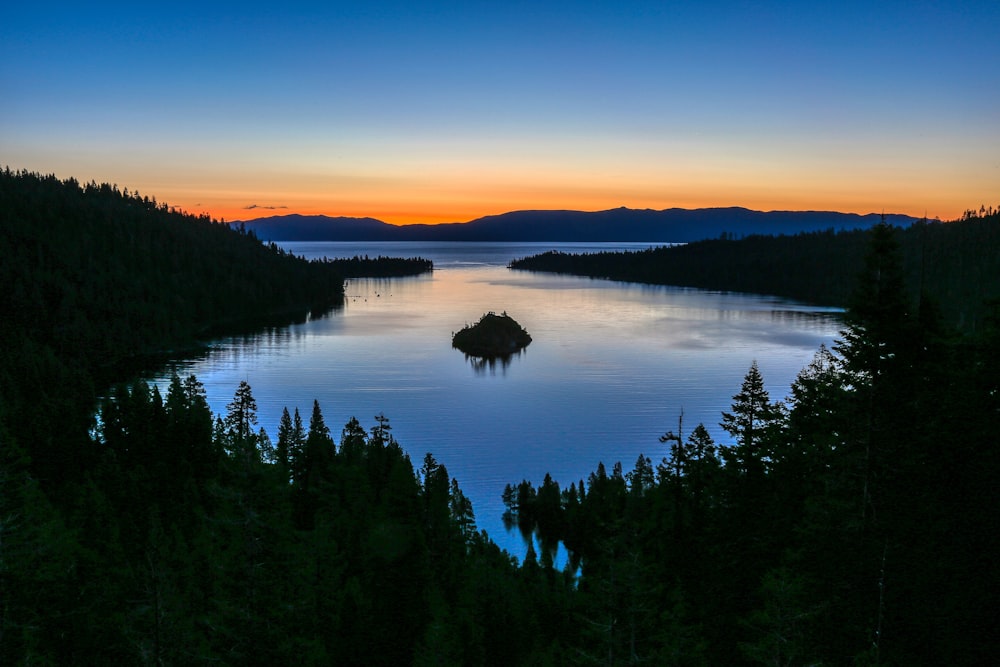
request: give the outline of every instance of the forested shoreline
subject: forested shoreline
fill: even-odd
[[[115,189],[7,171],[0,180],[0,290],[5,302],[0,363],[0,664],[607,665],[988,664],[1000,651],[993,607],[1000,581],[995,564],[1000,531],[994,486],[1000,469],[1000,317],[986,306],[961,336],[930,300],[910,293],[899,231],[882,224],[865,235],[836,348],[819,350],[782,400],[768,396],[754,361],[720,422],[729,440],[715,443],[703,425],[671,424],[631,470],[599,462],[586,480],[512,481],[502,492],[510,523],[544,544],[518,563],[475,527],[474,509],[432,452],[415,465],[381,413],[369,427],[351,416],[335,438],[320,405],[285,407],[275,435],[259,429],[252,387],[241,382],[224,414],[212,414],[199,379],[174,377],[165,391],[138,381],[97,388],[100,368],[111,358],[184,342],[212,323],[206,312],[226,319],[270,309],[295,292],[300,315],[342,299],[342,275],[333,262],[306,263],[253,238]],[[560,540],[570,552],[570,567],[556,571],[552,549]],[[185,242],[160,236],[184,228]]]
[[[23,171],[15,172],[7,168],[0,172],[0,289],[4,301],[0,332],[5,343],[0,350],[0,417],[24,445],[38,448],[31,457],[34,472],[43,482],[85,466],[66,465],[64,457],[71,461],[91,460],[92,448],[78,439],[85,434],[100,392],[136,359],[191,348],[212,337],[298,321],[343,305],[345,277],[416,274],[433,269],[426,259],[368,258],[308,261],[206,217],[182,213],[153,198],[108,184],[86,183]],[[61,414],[62,425],[37,417],[42,414]]]
[[[866,230],[837,231],[831,230],[778,236],[754,235],[738,238],[733,234],[723,234],[721,238],[631,252],[605,252],[585,254],[567,254],[553,251],[514,260],[509,264],[512,269],[561,273],[625,281],[773,295],[825,306],[848,307],[855,279],[862,266],[869,235]],[[897,231],[905,289],[911,300],[929,299],[936,303],[948,325],[963,331],[976,331],[988,314],[983,297],[1000,298],[1000,211],[982,206],[979,212],[968,210],[960,220],[945,223],[922,221]]]

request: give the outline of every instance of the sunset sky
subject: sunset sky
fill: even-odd
[[[1000,203],[1000,2],[839,2],[823,3],[553,2],[505,2],[141,3],[5,3],[0,12],[0,166],[118,184],[191,212],[234,220],[288,213],[371,216],[393,223],[462,221],[512,210],[741,206],[758,209],[894,212],[952,220],[967,208]]]

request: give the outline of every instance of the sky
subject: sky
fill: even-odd
[[[0,165],[80,180],[113,183],[187,211],[235,221],[291,213],[376,217],[392,224],[454,222],[514,210],[741,206],[761,210],[825,210],[902,213],[949,220],[968,209],[1000,202],[1000,2],[984,2],[605,2],[601,1],[367,2],[4,3],[0,11]]]

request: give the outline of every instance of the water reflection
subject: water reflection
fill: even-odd
[[[502,376],[506,376],[508,368],[515,357],[520,357],[524,351],[523,349],[507,355],[484,357],[474,355],[464,354],[465,358],[472,368],[475,375],[480,376],[490,375],[495,377],[498,366]]]
[[[429,451],[449,469],[473,504],[478,526],[519,559],[526,554],[520,531],[507,532],[501,519],[503,485],[525,479],[539,482],[547,473],[563,484],[587,478],[599,462],[631,465],[642,452],[657,462],[666,453],[657,439],[682,410],[692,425],[703,421],[717,442],[729,442],[717,424],[755,358],[772,398],[779,399],[822,342],[830,346],[840,326],[836,311],[769,298],[509,271],[512,249],[503,244],[482,245],[470,256],[457,244],[453,247],[433,246],[434,274],[386,280],[350,280],[346,307],[289,327],[268,328],[255,335],[217,340],[205,356],[180,359],[158,377],[166,383],[173,368],[182,376],[194,372],[205,385],[212,410],[222,414],[242,379],[252,385],[261,426],[274,435],[283,407],[307,411],[317,399],[334,433],[354,415],[368,428],[372,415],[386,413],[403,448],[418,462]],[[530,360],[516,353],[505,359],[466,358],[452,347],[450,336],[474,313],[511,311],[534,338]],[[416,247],[397,249],[375,245],[313,244],[309,250],[319,254],[429,255]],[[552,547],[536,545],[537,555]]]

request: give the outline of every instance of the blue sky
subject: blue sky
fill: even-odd
[[[128,186],[188,210],[234,219],[267,214],[267,205],[307,213],[367,215],[398,223],[455,221],[514,209],[702,206],[899,212],[952,218],[971,206],[1000,202],[1000,4],[996,3],[652,3],[336,3],[5,6],[0,21],[0,165]]]

